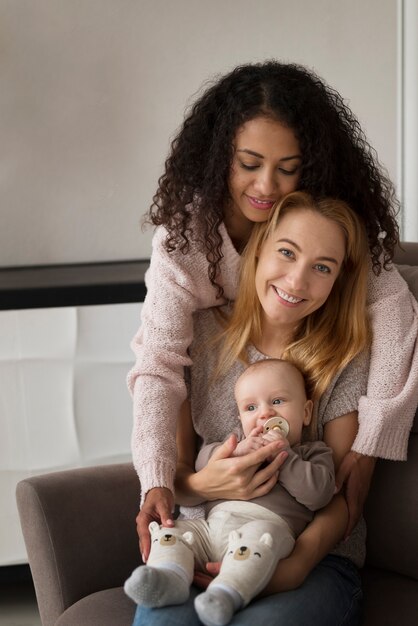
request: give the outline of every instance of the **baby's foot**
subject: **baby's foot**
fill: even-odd
[[[230,622],[235,611],[235,607],[233,597],[227,592],[219,587],[213,587],[205,592],[197,596],[194,602],[195,608],[202,623],[206,626],[224,626]]]
[[[173,604],[181,604],[185,603],[189,596],[189,587],[183,578],[174,571],[167,569],[156,568],[144,565],[135,569],[124,585],[125,592],[136,604],[148,607],[161,607]]]

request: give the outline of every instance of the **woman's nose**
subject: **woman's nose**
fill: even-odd
[[[307,282],[307,269],[300,265],[296,262],[290,266],[286,276],[287,282],[290,288],[296,291],[300,291],[306,288]]]
[[[265,198],[273,199],[277,192],[278,188],[278,184],[274,173],[265,168],[259,171],[255,185],[255,188],[258,193],[261,196]]]

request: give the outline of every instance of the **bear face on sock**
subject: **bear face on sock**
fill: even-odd
[[[190,531],[183,533],[174,528],[165,528],[160,525],[154,521],[149,524],[149,528],[151,535],[151,543],[152,547],[156,543],[163,547],[174,547],[179,541],[189,546],[193,544],[194,539],[193,535]]]
[[[231,531],[229,537],[228,550],[224,558],[230,557],[237,561],[241,561],[249,559],[252,557],[261,559],[266,549],[271,550],[273,543],[272,537],[269,533],[265,533],[255,542],[250,545],[244,545],[242,541],[242,535],[237,531]]]

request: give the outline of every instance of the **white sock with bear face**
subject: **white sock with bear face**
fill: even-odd
[[[164,528],[156,522],[151,522],[149,526],[151,537],[151,549],[147,565],[143,565],[135,569],[124,585],[125,593],[138,604],[148,607],[161,607],[174,604],[182,604],[188,599],[190,588],[193,578],[194,556],[191,546],[194,542],[193,532],[188,531],[184,533],[175,528]]]
[[[189,597],[190,585],[187,574],[182,568],[177,565],[166,568],[143,565],[135,569],[124,585],[125,592],[136,604],[148,607],[162,607],[170,605],[181,604],[185,603]]]

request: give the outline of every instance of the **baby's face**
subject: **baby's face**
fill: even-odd
[[[275,363],[254,369],[246,373],[238,380],[235,390],[235,394],[245,437],[257,426],[263,426],[267,420],[273,417],[282,417],[289,423],[290,429],[287,438],[291,446],[300,442],[303,426],[309,424],[312,410],[312,403],[306,399],[306,395],[302,378],[295,368],[285,363]]]

